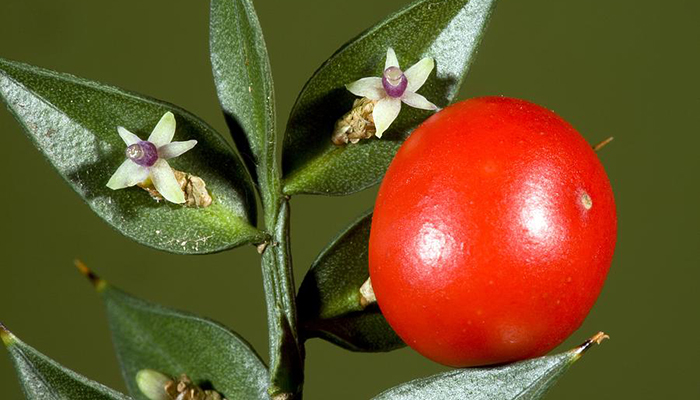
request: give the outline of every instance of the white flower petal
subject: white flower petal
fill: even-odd
[[[197,144],[197,140],[188,140],[190,141],[178,142],[172,142],[163,146],[158,149],[158,157],[164,159],[168,159],[176,157],[186,152],[191,149]]]
[[[150,177],[156,189],[167,201],[178,204],[186,203],[184,193],[176,179],[173,171],[165,159],[159,159],[150,169]]]
[[[126,144],[128,146],[135,144],[141,141],[141,139],[136,135],[127,130],[126,128],[119,126],[117,129],[119,134],[122,139]]]
[[[388,48],[387,53],[385,64],[385,69],[386,69],[393,66],[394,67],[400,68],[399,63],[397,59],[397,57],[393,48]]]
[[[404,73],[408,81],[407,90],[414,92],[418,90],[425,82],[434,68],[434,59],[429,57],[428,58],[424,58],[412,66],[406,71]]]
[[[401,100],[397,98],[385,97],[376,104],[373,111],[373,117],[376,128],[376,132],[375,135],[380,139],[384,133],[399,114],[401,107]]]
[[[404,103],[414,108],[422,109],[427,110],[438,110],[437,106],[429,101],[423,96],[407,90],[401,98]]]
[[[170,112],[166,112],[153,130],[151,134],[148,139],[149,142],[153,143],[156,147],[160,147],[171,142],[175,132],[176,126],[176,121],[174,115]]]
[[[367,77],[369,78],[364,78],[346,85],[346,88],[352,93],[358,96],[367,98],[371,100],[378,100],[386,96],[386,93],[382,84],[382,79],[377,77]]]
[[[147,179],[150,170],[147,167],[141,166],[128,159],[127,158],[120,166],[112,176],[106,186],[114,190],[120,189],[132,186]]]

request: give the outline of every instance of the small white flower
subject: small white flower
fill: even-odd
[[[114,190],[130,187],[150,179],[158,192],[168,201],[179,204],[185,203],[185,195],[176,178],[172,169],[166,160],[180,155],[191,149],[197,144],[196,139],[182,142],[172,142],[176,127],[176,121],[174,115],[170,112],[166,112],[153,130],[147,141],[143,141],[137,136],[121,126],[117,128],[119,135],[127,145],[126,154],[127,158],[112,176],[107,184],[108,187]]]
[[[372,115],[376,129],[375,135],[380,138],[386,130],[399,114],[402,102],[412,107],[422,109],[436,111],[438,107],[416,92],[425,82],[434,68],[434,59],[429,57],[421,60],[404,72],[400,68],[394,49],[388,48],[384,71],[382,77],[373,77],[363,78],[345,86],[349,91],[358,96],[365,97],[376,102]]]

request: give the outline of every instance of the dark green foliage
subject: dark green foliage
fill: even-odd
[[[170,252],[191,254],[215,252],[247,243],[264,241],[264,235],[251,225],[255,219],[255,199],[250,179],[237,155],[218,133],[195,116],[172,105],[91,81],[27,65],[0,59],[0,95],[36,146],[69,184],[101,218],[123,234],[145,245]],[[117,132],[117,126],[123,126],[145,140],[166,111],[175,113],[177,124],[175,140],[197,139],[198,143],[194,149],[171,161],[174,168],[203,177],[214,200],[212,206],[202,209],[188,208],[163,202],[157,203],[143,190],[132,188],[113,191],[105,186],[110,177],[125,159],[125,145]],[[46,204],[51,204],[51,194],[46,192]]]
[[[407,68],[424,57],[434,57],[436,65],[435,71],[418,92],[440,107],[445,107],[453,100],[473,60],[496,1],[492,0],[419,0],[387,18],[343,46],[315,72],[300,94],[292,111],[286,130],[283,153],[284,191],[288,194],[308,193],[313,194],[343,195],[359,191],[379,182],[397,150],[413,129],[433,113],[404,106],[399,116],[382,138],[366,140],[354,145],[336,146],[330,141],[335,122],[350,110],[355,96],[345,89],[344,85],[365,77],[382,75],[387,47],[394,47],[402,68]]]
[[[329,244],[316,259],[301,285],[298,296],[298,302],[301,322],[309,337],[321,337],[350,350],[368,352],[389,351],[405,345],[388,324],[375,304],[362,307],[359,289],[369,276],[368,265],[368,246],[372,213],[367,213],[352,224]]]

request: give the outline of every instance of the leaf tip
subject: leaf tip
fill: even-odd
[[[601,344],[605,339],[610,339],[609,335],[608,335],[601,331],[596,334],[587,340],[573,351],[576,353],[576,360],[581,356],[595,344]]]
[[[80,273],[84,275],[92,284],[95,288],[97,292],[103,291],[107,284],[105,281],[98,276],[91,270],[80,260],[76,259],[74,262],[75,267],[78,269]]]
[[[15,341],[15,337],[14,336],[6,327],[1,321],[0,323],[0,338],[6,347],[8,347],[12,345]]]
[[[614,140],[614,137],[611,136],[604,140],[600,142],[593,146],[593,150],[597,152]]]

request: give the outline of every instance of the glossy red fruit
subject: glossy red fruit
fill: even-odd
[[[616,235],[616,212],[612,190],[602,165],[589,144],[565,121],[549,110],[522,100],[499,97],[485,97],[460,102],[434,115],[412,133],[392,162],[383,181],[376,201],[369,245],[369,270],[379,307],[399,336],[410,346],[433,361],[457,367],[502,363],[543,355],[563,341],[579,327],[598,297],[613,257]]]

